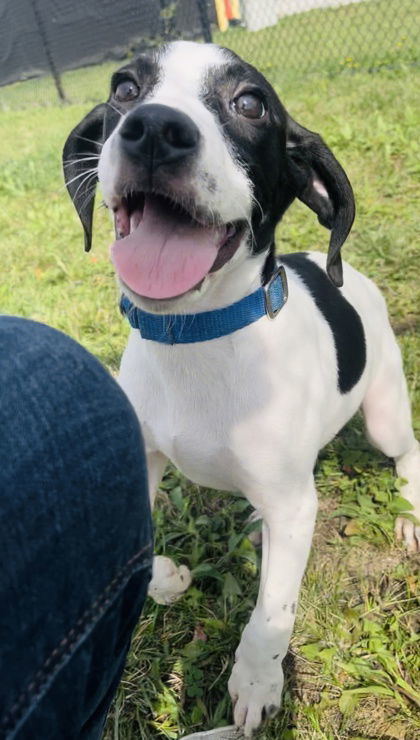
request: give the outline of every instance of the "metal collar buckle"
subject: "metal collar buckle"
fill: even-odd
[[[263,287],[264,293],[266,314],[270,319],[274,319],[278,314],[287,300],[288,296],[288,286],[286,274],[284,266],[280,264],[272,275],[268,282]],[[276,295],[276,281],[279,279],[281,283],[282,293],[281,300],[279,301]]]

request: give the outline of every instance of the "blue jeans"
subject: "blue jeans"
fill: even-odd
[[[137,419],[128,400],[113,379],[92,356],[64,334],[36,322],[5,316],[0,318],[0,738],[10,740],[63,740],[100,738],[108,709],[122,672],[131,636],[146,597],[152,562],[152,530],[143,444]]]

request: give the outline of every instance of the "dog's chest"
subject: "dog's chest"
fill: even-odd
[[[120,381],[138,413],[147,447],[164,453],[185,475],[198,484],[225,490],[237,490],[242,487],[244,478],[250,476],[249,463],[257,446],[253,430],[273,424],[273,419],[267,420],[267,414],[273,413],[274,376],[270,381],[269,362],[264,362],[265,350],[262,342],[259,353],[255,351],[255,343],[238,342],[236,338],[227,337],[220,341],[200,344],[195,346],[152,347],[132,334],[122,362]]]
[[[231,435],[232,425],[228,423],[221,424],[217,422],[209,406],[192,393],[190,388],[190,402],[166,405],[166,416],[161,416],[159,422],[148,425],[148,435],[153,445],[167,456],[183,474],[199,485],[224,490],[239,490],[239,481],[242,477],[240,459],[235,452],[235,445]]]
[[[336,356],[332,334],[328,324],[313,313],[292,311],[294,322],[287,315],[292,299],[274,323],[264,319],[226,337],[190,345],[167,346],[141,339],[137,331],[132,332],[121,365],[120,382],[133,404],[141,422],[147,449],[164,453],[185,475],[198,484],[226,490],[241,490],[270,476],[279,476],[286,467],[299,467],[298,455],[303,455],[312,464],[320,447],[330,440],[357,409],[361,400],[361,383],[345,396],[338,391]]]
[[[197,367],[194,373],[191,365],[171,390],[166,387],[157,404],[156,411],[148,414],[152,436],[157,448],[164,452],[185,475],[199,485],[226,490],[237,490],[241,488],[243,479],[247,474],[245,462],[252,453],[252,440],[247,441],[242,438],[242,430],[259,423],[264,413],[261,388],[253,386],[243,378],[239,379],[236,367],[225,361],[223,367]]]

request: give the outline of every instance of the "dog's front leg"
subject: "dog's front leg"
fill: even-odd
[[[317,499],[313,479],[299,490],[290,490],[279,494],[273,493],[270,503],[259,507],[263,520],[263,550],[260,587],[257,603],[250,620],[243,632],[236,654],[236,660],[229,682],[229,690],[234,706],[234,724],[245,727],[245,736],[250,738],[265,717],[274,716],[280,705],[283,682],[282,661],[286,654],[293,627],[300,586],[310,549],[317,508]],[[250,495],[251,503],[255,504],[254,497]]]
[[[191,573],[187,566],[183,565],[178,566],[168,557],[159,555],[155,555],[153,561],[153,570],[152,579],[149,584],[148,593],[157,603],[167,605],[176,601],[189,586],[191,582]],[[147,457],[148,476],[149,486],[149,493],[152,510],[154,505],[158,487],[164,473],[167,462],[167,458],[161,452],[148,452]]]

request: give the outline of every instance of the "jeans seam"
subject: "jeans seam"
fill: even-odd
[[[150,542],[131,557],[97,598],[85,611],[75,624],[53,650],[11,707],[0,720],[0,728],[4,731],[13,732],[28,707],[42,692],[46,680],[59,670],[64,659],[69,656],[77,645],[89,632],[92,626],[106,611],[115,596],[133,573],[133,567],[146,551],[152,547],[152,542]],[[151,563],[151,559],[143,564],[144,568]]]

